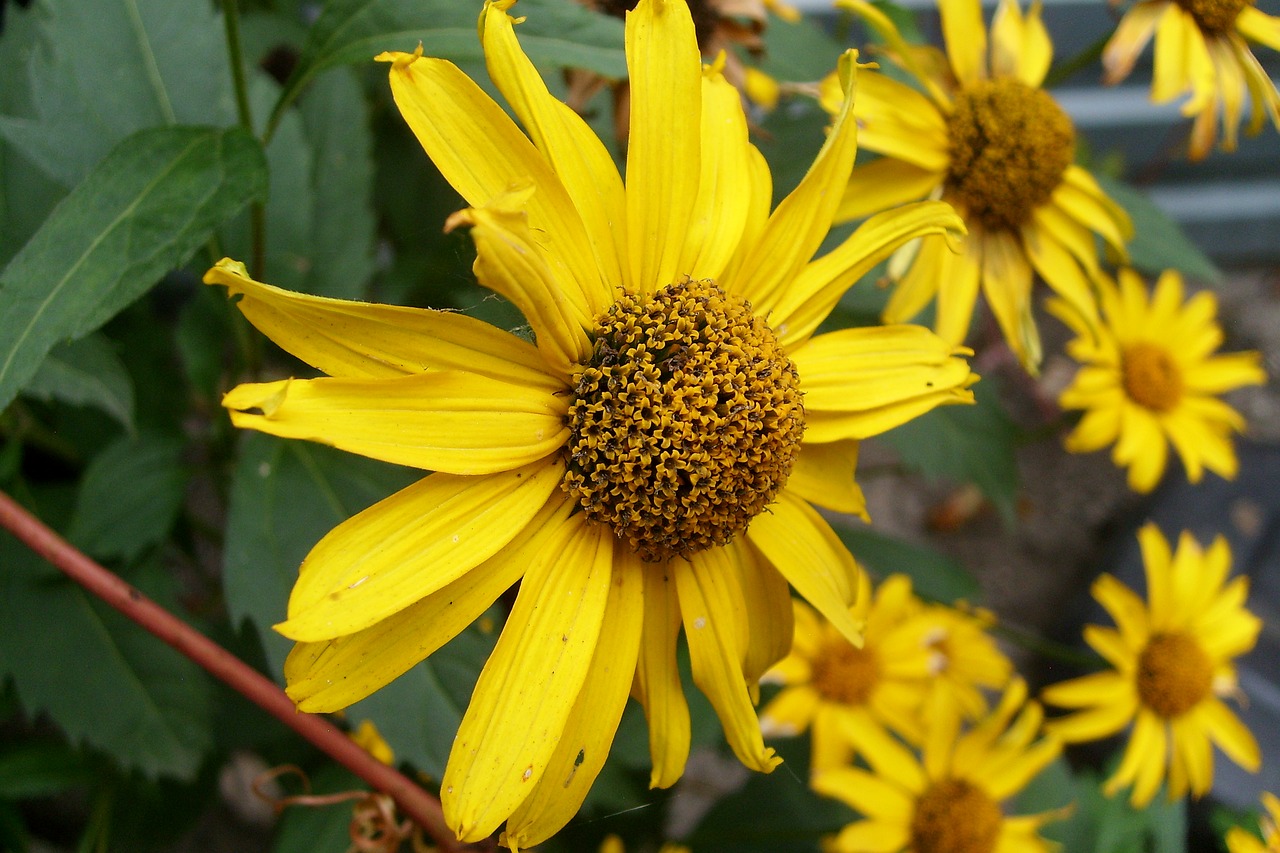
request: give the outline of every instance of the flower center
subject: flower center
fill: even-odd
[[[719,16],[716,10],[712,8],[713,0],[686,0],[694,23],[698,47],[705,49],[711,35],[715,31]],[[603,13],[619,18],[625,19],[627,13],[636,7],[638,0],[596,0],[596,7]]]
[[[1191,15],[1201,30],[1207,34],[1221,34],[1232,30],[1240,12],[1245,6],[1254,4],[1254,0],[1177,0],[1178,4]]]
[[[1142,703],[1163,718],[1175,718],[1190,710],[1212,693],[1213,665],[1201,645],[1188,635],[1180,633],[1153,634],[1139,657],[1136,675],[1137,690]]]
[[[811,664],[812,672],[811,683],[820,694],[831,701],[852,706],[859,706],[866,702],[880,678],[880,665],[875,653],[869,648],[857,648],[843,640],[834,640],[824,644]]]
[[[575,376],[574,399],[569,408],[566,474],[562,486],[593,520],[608,524],[646,561],[662,561],[727,543],[770,503],[787,482],[804,430],[804,413],[797,371],[764,321],[752,313],[746,300],[726,294],[711,281],[688,280],[665,287],[646,300],[625,294],[597,319],[594,354]]]
[[[1074,155],[1074,130],[1069,118],[1046,92],[1009,77],[980,82],[958,94],[948,124],[951,160],[944,198],[960,203],[962,213],[974,217],[989,230],[1016,229],[1027,223],[1033,210],[1047,201],[1060,182]]]
[[[917,801],[911,825],[912,850],[918,853],[991,853],[995,848],[1000,832],[1003,815],[997,803],[975,785],[963,779],[945,778],[931,784]]]
[[[1127,396],[1138,404],[1148,409],[1159,412],[1169,411],[1176,406],[1182,397],[1183,385],[1181,372],[1167,348],[1157,345],[1141,342],[1125,347],[1122,356],[1122,381]]]

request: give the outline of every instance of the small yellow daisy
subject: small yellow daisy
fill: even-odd
[[[1060,742],[1051,736],[1037,739],[1043,714],[1038,703],[1026,701],[1026,685],[1021,679],[1013,680],[993,713],[966,732],[949,725],[931,729],[920,761],[904,747],[889,742],[877,753],[868,753],[870,772],[853,766],[829,770],[817,775],[811,784],[818,793],[841,800],[863,816],[823,844],[828,853],[1035,853],[1051,853],[1055,848],[1037,834],[1044,824],[1061,816],[1058,812],[1006,817],[1001,803],[1021,790],[1062,751]]]
[[[929,604],[917,619],[927,626],[924,640],[931,654],[931,675],[927,683],[927,693],[922,712],[924,726],[928,727],[946,716],[957,716],[963,719],[976,720],[987,714],[989,709],[986,691],[1003,691],[1014,673],[1013,665],[988,632],[995,619],[992,613],[982,610],[964,610],[939,604]]]
[[[1230,853],[1280,853],[1280,814],[1280,799],[1269,792],[1263,792],[1262,803],[1267,813],[1261,818],[1262,840],[1240,826],[1229,829],[1225,840]]]
[[[863,74],[855,107],[861,148],[883,155],[852,174],[837,221],[854,219],[921,198],[940,198],[953,204],[969,228],[959,254],[941,240],[925,238],[897,255],[888,271],[897,284],[884,312],[885,322],[901,322],[916,316],[937,296],[937,331],[945,339],[959,343],[966,337],[978,295],[981,291],[1008,344],[1026,368],[1034,372],[1041,358],[1041,344],[1032,313],[1031,291],[1035,272],[1085,318],[1095,313],[1091,282],[1100,275],[1096,233],[1121,256],[1132,231],[1128,216],[1081,166],[1074,165],[1075,129],[1069,117],[1040,86],[1051,63],[1052,47],[1037,1],[1024,16],[1016,0],[1000,0],[990,29],[990,47],[979,0],[938,0],[947,56],[907,44],[889,18],[865,0],[837,0],[837,5],[857,13],[886,40],[890,56],[918,81],[919,90],[880,73]],[[825,80],[823,104],[832,111],[839,103],[835,78]]]
[[[1068,344],[1067,353],[1082,365],[1071,385],[1060,395],[1059,402],[1064,409],[1085,409],[1085,415],[1065,440],[1070,452],[1092,452],[1113,443],[1112,457],[1116,465],[1128,468],[1129,487],[1142,493],[1154,489],[1165,469],[1170,443],[1180,456],[1191,482],[1199,482],[1205,468],[1226,478],[1234,478],[1238,466],[1231,437],[1245,427],[1242,416],[1216,396],[1229,390],[1266,381],[1258,352],[1215,354],[1224,336],[1216,320],[1217,304],[1213,292],[1203,290],[1185,301],[1180,274],[1167,270],[1158,280],[1150,299],[1141,276],[1131,269],[1121,269],[1117,285],[1104,278],[1099,284],[1100,318],[1090,323],[1060,301],[1052,300],[1047,307],[1079,336]]]
[[[1226,541],[1219,536],[1205,551],[1188,533],[1181,534],[1175,554],[1157,527],[1149,523],[1138,533],[1145,569],[1148,597],[1147,603],[1109,574],[1102,575],[1093,585],[1092,594],[1113,618],[1118,628],[1087,625],[1083,637],[1114,669],[1049,686],[1042,695],[1049,704],[1081,710],[1047,722],[1046,729],[1066,742],[1092,741],[1112,735],[1134,723],[1121,764],[1104,787],[1108,797],[1132,783],[1131,803],[1139,809],[1151,801],[1167,772],[1169,799],[1202,794],[1211,788],[1213,771],[1211,742],[1243,768],[1255,773],[1260,765],[1259,748],[1251,733],[1219,697],[1239,694],[1232,660],[1253,648],[1262,622],[1244,607],[1249,581],[1243,575],[1227,581],[1232,558]]]
[[[792,615],[788,582],[855,642],[860,635],[848,612],[860,571],[813,503],[836,511],[865,512],[854,474],[859,441],[943,404],[971,401],[973,376],[958,349],[920,327],[878,327],[813,334],[851,282],[908,239],[963,227],[945,204],[924,203],[877,217],[816,260],[857,152],[852,105],[857,56],[843,58],[849,100],[808,173],[774,211],[769,167],[749,139],[740,97],[715,65],[704,69],[684,0],[641,0],[626,17],[625,44],[631,84],[631,134],[624,181],[606,147],[581,118],[551,94],[516,39],[510,0],[491,0],[481,12],[480,31],[490,76],[527,132],[454,64],[415,53],[385,53],[394,102],[432,160],[468,205],[446,224],[471,227],[477,279],[525,313],[534,342],[458,313],[309,297],[256,282],[235,261],[223,260],[205,278],[230,289],[242,314],[282,347],[327,376],[240,385],[222,399],[236,426],[310,440],[433,473],[337,526],[307,555],[278,631],[296,642],[285,668],[287,691],[304,712],[340,709],[387,684],[451,639],[518,581],[519,591],[461,722],[440,785],[444,818],[462,841],[479,841],[506,824],[504,843],[516,850],[549,838],[575,814],[604,763],[629,694],[645,706],[656,786],[671,786],[683,772],[691,737],[676,650],[683,629],[696,685],[707,695],[737,756],[749,767],[769,772],[780,760],[763,742],[752,698],[759,676],[791,648]]]
[[[1280,19],[1256,9],[1253,0],[1139,0],[1123,16],[1102,54],[1106,83],[1113,84],[1127,78],[1147,43],[1155,36],[1155,65],[1151,98],[1160,104],[1190,93],[1182,114],[1195,117],[1189,144],[1189,157],[1196,161],[1208,155],[1218,134],[1219,116],[1222,124],[1222,149],[1235,151],[1246,95],[1249,99],[1252,117],[1246,132],[1252,135],[1259,133],[1268,115],[1280,131],[1280,92],[1249,46],[1252,41],[1280,51]]]

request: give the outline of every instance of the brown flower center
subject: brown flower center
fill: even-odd
[[[868,700],[880,677],[880,664],[873,650],[866,647],[859,649],[842,639],[835,639],[825,643],[811,664],[811,684],[822,696],[833,702],[853,706],[862,705]]]
[[[1200,29],[1207,34],[1214,35],[1225,33],[1233,29],[1238,16],[1244,7],[1253,4],[1253,0],[1177,0],[1178,4],[1193,17]]]
[[[1182,398],[1183,388],[1182,374],[1168,349],[1159,345],[1140,342],[1126,347],[1122,354],[1122,383],[1127,396],[1137,404],[1156,412],[1166,412],[1175,407]]]
[[[916,853],[991,853],[995,848],[1000,832],[1003,815],[998,804],[975,784],[963,779],[945,778],[932,783],[918,799],[911,825],[912,850]]]
[[[1164,719],[1178,717],[1191,709],[1212,693],[1213,665],[1207,654],[1195,639],[1183,633],[1164,633],[1152,635],[1139,657],[1136,675],[1137,692],[1142,703]]]
[[[574,399],[569,408],[566,474],[562,486],[592,519],[609,525],[646,561],[662,561],[727,543],[770,503],[787,482],[804,430],[804,413],[796,368],[781,350],[772,331],[742,298],[725,294],[713,281],[686,281],[665,287],[646,300],[625,294],[597,320],[594,354],[574,378]]]
[[[959,93],[948,121],[951,162],[945,186],[945,197],[961,206],[963,215],[973,217],[989,230],[1016,229],[1027,223],[1033,210],[1046,202],[1060,183],[1074,155],[1074,129],[1068,117],[1046,92],[1009,77],[979,83]]]

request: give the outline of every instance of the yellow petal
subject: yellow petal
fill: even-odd
[[[626,53],[630,83],[630,133],[626,170],[627,231],[630,256],[630,291],[644,295],[678,280],[687,272],[679,268],[699,184],[700,162],[701,69],[694,27],[686,4],[675,0],[642,0],[626,17]]]
[[[786,580],[770,565],[759,556],[749,542],[738,540],[726,547],[736,565],[732,578],[741,584],[742,596],[746,609],[747,643],[743,659],[744,673],[749,682],[756,683],[775,664],[787,656],[792,647],[794,631],[794,618],[792,600]]]
[[[791,348],[808,337],[827,316],[850,286],[909,240],[929,234],[945,235],[965,233],[964,223],[948,203],[926,201],[899,207],[874,216],[863,223],[836,248],[803,268],[788,288],[770,316],[770,322],[784,347]]]
[[[561,829],[575,815],[604,764],[625,706],[636,667],[643,617],[643,573],[648,569],[635,555],[620,548],[614,554],[613,578],[603,622],[607,628],[601,631],[586,679],[541,781],[508,820],[506,828],[507,845],[515,849],[537,845]]]
[[[844,826],[829,846],[823,848],[836,853],[899,853],[911,841],[910,828],[908,822],[861,820]]]
[[[334,528],[312,550],[303,563],[289,601],[288,620],[276,626],[277,631],[297,641],[323,641],[362,630],[445,586],[499,552],[532,520],[554,492],[564,472],[559,461],[481,477],[465,477],[436,473],[377,503]]]
[[[537,345],[547,363],[566,377],[590,357],[593,345],[587,331],[594,326],[595,309],[577,283],[560,279],[544,258],[528,225],[526,209],[533,187],[527,186],[495,197],[487,206],[459,211],[447,219],[446,232],[462,225],[471,226],[471,235],[478,251],[473,270],[480,283],[511,300],[529,322],[535,333]]]
[[[245,317],[278,345],[305,362],[332,376],[355,378],[388,378],[435,369],[461,368],[484,376],[558,390],[564,382],[548,374],[534,348],[528,343],[489,324],[458,313],[334,299],[291,292],[250,279],[243,264],[225,257],[205,274],[205,283],[224,285]]]
[[[1098,740],[1120,731],[1131,721],[1137,709],[1137,700],[1135,696],[1127,700],[1098,706],[1061,717],[1046,721],[1044,725],[1048,733],[1066,742],[1076,742]]]
[[[980,0],[940,0],[938,5],[943,34],[951,67],[961,86],[970,86],[987,78],[987,36],[982,17]]]
[[[782,300],[796,275],[808,262],[826,237],[841,199],[840,192],[832,189],[845,186],[852,170],[857,147],[857,125],[851,110],[856,86],[857,51],[848,51],[840,59],[840,74],[845,93],[844,104],[815,160],[798,186],[778,205],[759,237],[749,249],[735,279],[727,284],[728,289],[745,297],[759,314],[766,315]]]
[[[799,593],[851,642],[861,647],[863,627],[852,618],[848,608],[853,602],[860,570],[843,544],[822,517],[800,497],[785,490],[765,513],[756,516],[748,530],[749,539]]]
[[[885,156],[870,163],[855,165],[843,198],[835,216],[835,223],[843,223],[925,198],[942,183],[944,175],[891,156]]]
[[[612,533],[577,516],[578,530],[563,551],[545,555],[528,568],[512,611],[495,647],[482,670],[455,739],[441,785],[441,800],[446,820],[461,841],[477,841],[491,834],[520,804],[544,776],[590,667],[612,584]]]
[[[1105,671],[1050,685],[1043,690],[1042,697],[1045,702],[1062,707],[1077,708],[1095,705],[1121,702],[1128,696],[1132,695],[1134,689],[1132,681],[1113,671]]]
[[[1038,330],[1032,312],[1031,288],[1033,279],[1031,265],[1017,237],[1013,232],[1000,230],[987,232],[983,240],[982,267],[983,291],[1006,340],[1025,368],[1034,375],[1043,356]]]
[[[1234,762],[1250,772],[1257,772],[1261,765],[1262,758],[1258,744],[1251,732],[1229,708],[1220,700],[1213,698],[1201,703],[1193,712],[1202,723],[1210,738]]]
[[[1051,39],[1043,23],[1041,0],[1034,0],[1023,23],[1021,50],[1016,75],[1018,79],[1029,86],[1039,88],[1043,82],[1051,65],[1053,53]]]
[[[949,104],[949,99],[935,80],[935,76],[917,60],[917,50],[907,43],[890,17],[878,8],[865,0],[836,0],[836,6],[856,13],[883,39],[897,61],[901,62],[904,66],[926,90],[933,102],[939,105]],[[915,112],[911,105],[903,103],[907,112]]]
[[[460,474],[480,474],[508,470],[543,458],[562,446],[568,435],[565,419],[567,400],[543,388],[523,386],[458,370],[445,370],[391,379],[323,378],[240,385],[225,395],[222,402],[235,425],[283,437],[308,439],[381,460],[425,469]]]
[[[803,733],[808,729],[821,698],[819,693],[809,685],[797,685],[784,688],[765,706],[760,715],[760,725],[765,737],[789,737]]]
[[[932,251],[937,273],[942,278],[938,284],[935,329],[941,339],[958,345],[967,338],[983,277],[982,263],[985,232],[976,228],[962,240],[959,251],[949,250],[938,238],[927,238],[923,241]],[[913,267],[910,276],[927,275],[928,269],[917,270]],[[926,251],[922,248],[919,264],[925,260]],[[899,288],[900,292],[908,286],[905,281]]]
[[[471,207],[483,207],[517,182],[531,182],[536,189],[528,201],[529,226],[541,238],[543,249],[560,279],[580,283],[585,292],[596,294],[613,286],[613,282],[598,283],[601,273],[592,250],[593,245],[570,196],[549,163],[507,115],[484,91],[452,63],[441,59],[398,53],[383,53],[376,59],[392,63],[389,73],[392,95],[403,117],[439,171]]]
[[[1126,244],[1133,236],[1133,226],[1127,213],[1103,191],[1094,178],[1083,168],[1072,165],[1065,171],[1062,182],[1051,197],[1051,203],[1062,208],[1077,220],[1099,234],[1116,250],[1126,256]]]
[[[644,708],[648,725],[650,754],[653,765],[650,781],[650,788],[666,788],[675,783],[683,773],[689,750],[691,734],[689,710],[683,693],[676,655],[681,619],[675,580],[668,567],[654,567],[644,573],[644,621],[635,682],[633,690]]]
[[[786,487],[805,500],[831,510],[856,515],[868,521],[865,496],[855,479],[859,442],[854,439],[824,444],[805,443],[796,459]]]
[[[714,548],[695,553],[691,560],[675,559],[668,564],[668,569],[674,572],[680,600],[681,613],[689,648],[694,681],[707,696],[721,721],[728,743],[743,764],[758,771],[769,772],[781,762],[772,749],[765,746],[741,664],[746,613],[739,596],[733,595],[732,584],[723,576],[726,569],[733,570],[724,548]]]
[[[1112,575],[1103,573],[1092,583],[1091,592],[1094,598],[1104,607],[1115,622],[1126,642],[1134,648],[1142,648],[1149,637],[1150,631],[1146,605],[1139,596]]]
[[[1103,50],[1102,61],[1105,70],[1104,83],[1113,85],[1125,79],[1131,72],[1138,58],[1154,34],[1160,16],[1164,13],[1169,0],[1155,0],[1155,2],[1139,2],[1125,13]]]
[[[477,618],[523,575],[527,567],[541,554],[560,553],[577,527],[567,523],[574,504],[553,497],[508,545],[484,563],[408,607],[367,628],[350,635],[322,642],[296,644],[284,666],[288,694],[302,711],[316,713],[337,711],[380,689],[444,645]]]
[[[747,126],[739,91],[726,81],[719,71],[713,68],[706,71],[702,80],[701,121],[701,174],[678,272],[695,280],[720,279],[729,261],[737,250],[748,217],[751,201],[751,187],[742,177],[751,169]]]
[[[967,388],[974,380],[966,361],[952,353],[961,352],[925,328],[916,326],[882,326],[845,329],[812,338],[791,355],[800,374],[806,407],[806,440],[819,443],[845,439],[859,439],[874,435],[931,409],[945,398],[957,403],[973,400]]]
[[[991,73],[993,77],[1015,77],[1021,61],[1024,22],[1018,0],[999,0],[991,25]]]
[[[1250,41],[1258,42],[1280,52],[1280,17],[1269,15],[1253,6],[1246,5],[1240,11],[1235,22],[1235,26],[1238,32]]]
[[[915,806],[914,800],[901,787],[874,774],[850,766],[850,768],[826,771],[815,776],[813,786],[815,790],[828,796],[835,796],[861,814],[873,819],[882,819],[888,822],[910,823]]]

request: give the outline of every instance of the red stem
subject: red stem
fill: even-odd
[[[444,821],[440,801],[392,767],[382,764],[324,718],[296,711],[293,703],[276,684],[146,597],[143,593],[80,552],[0,490],[0,525],[12,532],[22,542],[95,595],[271,714],[378,790],[392,796],[404,814],[422,827],[443,851],[461,850]]]

